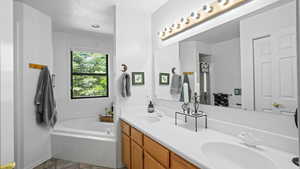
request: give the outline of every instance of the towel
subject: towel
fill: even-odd
[[[180,94],[182,85],[182,79],[180,75],[174,73],[172,76],[170,88],[170,94],[172,95],[176,95]]]
[[[188,84],[188,89],[189,97],[189,101],[191,101],[191,92],[192,94],[191,89],[189,79],[187,74],[184,75],[183,84],[186,83]],[[184,93],[183,86],[182,84],[181,96],[180,97],[180,101],[183,102],[184,100]]]
[[[34,102],[36,109],[36,119],[38,124],[45,125],[49,127],[54,127],[55,124],[57,120],[57,116],[56,105],[53,92],[51,75],[47,67],[44,67],[41,71],[39,77]]]
[[[120,78],[120,82],[121,96],[125,98],[125,97],[129,97],[131,96],[131,92],[130,79],[130,75],[127,73],[123,73]]]

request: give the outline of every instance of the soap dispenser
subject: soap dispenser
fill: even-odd
[[[150,101],[148,107],[148,113],[154,113],[155,109],[154,110],[154,106],[151,100]]]

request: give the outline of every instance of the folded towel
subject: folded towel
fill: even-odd
[[[180,94],[182,85],[182,80],[181,76],[177,74],[173,74],[172,76],[170,88],[170,94],[172,95],[176,95]]]
[[[131,96],[131,92],[130,79],[130,75],[127,73],[123,73],[120,78],[120,84],[121,96],[124,97],[129,97]]]
[[[36,109],[36,119],[38,124],[54,127],[55,124],[57,120],[57,114],[56,105],[53,92],[52,81],[50,73],[47,67],[46,67],[41,70],[41,71],[39,76],[37,88],[35,96],[34,102]]]
[[[188,75],[186,73],[184,76],[183,83],[187,83],[188,85],[189,100],[190,102],[191,100],[191,92],[192,94],[191,89]],[[184,100],[184,95],[183,84],[182,87],[180,98],[180,102],[183,102]]]

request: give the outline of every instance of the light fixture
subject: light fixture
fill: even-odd
[[[207,13],[211,13],[213,11],[213,7],[210,5],[204,5],[202,9],[203,9],[203,11]]]
[[[190,15],[186,17],[182,17],[179,21],[175,21],[171,26],[168,26],[164,27],[163,31],[159,32],[158,33],[161,40],[165,40],[179,33],[187,30],[191,28],[196,25],[201,24],[208,20],[221,14],[226,12],[227,11],[237,7],[246,2],[250,0],[210,0],[213,2],[203,5],[200,10],[196,10],[190,13]]]
[[[92,28],[99,29],[100,27],[100,25],[96,24],[92,24],[94,25],[91,25]]]
[[[189,24],[189,22],[190,22],[188,18],[182,17],[184,18],[180,18],[182,19],[180,20],[182,24]]]
[[[174,23],[176,24],[172,24],[172,28],[175,29],[179,29],[181,25],[178,23]]]
[[[190,16],[194,19],[196,20],[200,18],[200,13],[196,12],[192,12]]]
[[[222,5],[223,6],[227,5],[229,2],[229,0],[218,0],[218,4]]]
[[[167,27],[168,34],[169,32],[170,34],[173,30],[172,27]]]
[[[165,36],[165,33],[166,32],[162,31],[158,33],[159,35],[159,37],[161,37]]]

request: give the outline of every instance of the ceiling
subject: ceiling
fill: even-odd
[[[21,1],[44,13],[48,15],[52,18],[54,30],[60,31],[65,30],[75,30],[88,31],[107,34],[114,34],[114,8],[115,4],[126,4],[126,6],[147,12],[153,12],[166,2],[168,0],[16,0]],[[92,28],[91,25],[93,25],[96,24],[101,27],[98,29]]]
[[[199,34],[189,38],[183,41],[199,41],[210,44],[214,44],[220,42],[233,39],[239,37],[240,35],[239,24],[239,20],[237,20],[232,22],[224,24],[215,28]]]

